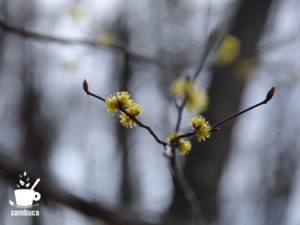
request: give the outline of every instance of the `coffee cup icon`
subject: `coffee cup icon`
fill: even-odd
[[[33,205],[33,201],[37,201],[40,200],[41,196],[40,193],[35,191],[31,189],[19,189],[14,191],[16,202],[17,205],[20,206],[31,206]]]
[[[14,207],[29,208],[33,207],[39,205],[37,204],[33,204],[34,201],[39,201],[41,198],[41,194],[38,192],[34,190],[34,189],[40,181],[39,177],[34,183],[30,189],[30,179],[27,175],[27,174],[26,170],[23,174],[19,174],[19,183],[16,184],[17,188],[20,188],[15,190],[14,189],[15,200],[16,202],[9,200],[9,204]]]

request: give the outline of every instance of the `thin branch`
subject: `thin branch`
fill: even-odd
[[[7,23],[0,19],[0,28],[8,32],[15,33],[13,34],[19,35],[25,38],[29,38],[34,39],[38,41],[42,41],[53,42],[61,44],[70,45],[85,45],[97,48],[108,48],[112,49],[117,50],[125,54],[129,55],[133,58],[147,62],[149,62],[157,65],[164,68],[171,69],[169,65],[166,63],[153,58],[148,57],[135,52],[125,48],[124,46],[118,44],[110,45],[109,46],[101,43],[101,42],[97,40],[79,39],[75,39],[59,37],[49,35],[31,31],[23,29],[23,28],[16,27]]]
[[[86,94],[94,97],[104,102],[107,101],[105,99],[99,96],[94,94],[89,91],[88,82],[87,84],[86,78],[83,82],[82,86],[84,91],[86,92]]]
[[[239,116],[244,113],[253,109],[261,105],[266,104],[271,100],[275,92],[275,87],[272,87],[267,94],[266,99],[261,102],[250,107],[244,110],[229,117],[219,122],[213,126],[212,125],[212,130],[219,130],[220,126],[225,123]]]
[[[204,52],[200,60],[199,66],[193,76],[193,80],[196,80],[199,75],[206,64],[207,59],[212,50],[214,50],[221,42],[224,36],[224,32],[221,32],[221,29],[217,28],[210,34],[210,36],[207,41],[207,43],[205,46]]]
[[[159,144],[163,145],[163,147],[166,147],[167,145],[167,143],[161,140],[150,127],[146,125],[139,120],[134,116],[133,116],[130,114],[120,106],[119,109],[120,111],[124,113],[132,119],[139,126],[147,130]],[[87,95],[93,96],[94,97],[100,100],[105,102],[105,99],[93,93],[88,90],[88,85],[86,80],[84,80],[83,84],[83,88]]]
[[[190,137],[196,134],[196,131],[192,131],[194,132],[189,132],[178,136],[171,140],[172,143],[174,143],[180,139],[183,138]]]
[[[133,120],[141,127],[148,130],[148,131],[154,138],[159,144],[163,145],[164,148],[167,144],[167,143],[158,138],[158,137],[153,131],[150,127],[144,124],[135,117],[130,114],[125,110],[121,107],[120,106],[119,110],[126,114],[128,116]]]
[[[203,68],[204,68],[205,64],[206,61],[209,55],[210,51],[210,47],[208,44],[205,48],[205,50],[203,56],[202,56],[198,67],[193,77],[193,80],[196,80]]]
[[[213,126],[212,125],[211,131],[214,132],[220,130],[220,126],[229,121],[257,107],[261,105],[266,104],[273,98],[275,91],[275,87],[272,87],[268,92],[265,99],[262,101],[246,109],[231,116],[219,122]],[[172,142],[170,143],[174,143],[180,139],[192,136],[196,134],[196,131],[192,132],[191,132],[180,135],[170,141]]]
[[[182,118],[183,109],[184,109],[187,99],[185,98],[181,105],[177,108],[178,110],[178,116],[176,125],[175,130],[175,132],[179,131]]]

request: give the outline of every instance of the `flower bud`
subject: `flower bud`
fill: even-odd
[[[275,92],[275,87],[273,86],[269,91],[267,94],[265,101],[266,102],[267,102],[272,99],[273,96]]]
[[[83,82],[83,89],[87,94],[88,92],[88,84],[86,80],[86,78]]]

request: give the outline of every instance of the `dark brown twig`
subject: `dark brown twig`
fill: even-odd
[[[119,110],[124,113],[128,116],[133,120],[141,127],[148,130],[148,131],[154,138],[157,142],[165,147],[166,147],[167,143],[158,138],[158,137],[153,131],[150,127],[144,124],[135,117],[130,114],[125,110],[121,107],[120,106]]]
[[[271,100],[274,95],[275,91],[275,87],[272,87],[268,92],[266,97],[265,100],[250,107],[229,117],[219,122],[213,126],[211,127],[211,131],[214,132],[220,130],[220,126],[225,123],[255,108],[261,105],[266,104]],[[180,135],[170,141],[173,143],[174,143],[181,138],[184,138],[192,136],[196,134],[196,131],[192,132],[191,132]]]
[[[100,100],[105,102],[105,99],[88,91],[86,91],[87,95],[89,95],[94,97]]]
[[[170,141],[172,142],[173,143],[174,143],[180,139],[183,138],[190,137],[196,134],[196,131],[191,132],[187,133],[186,133],[178,136]]]
[[[216,131],[219,130],[220,126],[225,123],[239,116],[244,113],[253,109],[261,105],[266,104],[271,100],[275,92],[275,87],[272,87],[267,94],[266,99],[261,102],[250,107],[244,110],[229,117],[219,122],[213,126],[212,127],[212,131]]]
[[[154,138],[159,144],[163,145],[163,147],[166,147],[167,143],[163,141],[159,138],[158,137],[151,128],[143,123],[134,116],[133,116],[130,114],[120,106],[119,109],[120,111],[124,113],[132,119],[139,126],[147,130]],[[105,102],[105,99],[93,93],[88,90],[88,84],[86,80],[84,80],[83,84],[83,88],[87,95],[93,96],[94,97],[104,102]]]

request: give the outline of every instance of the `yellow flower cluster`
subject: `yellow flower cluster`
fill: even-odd
[[[189,124],[196,130],[196,136],[199,142],[204,141],[208,138],[210,137],[211,127],[208,122],[207,122],[203,116],[198,115],[193,117],[189,120]]]
[[[127,128],[129,127],[132,128],[134,126],[136,126],[135,121],[132,119],[127,115],[123,112],[121,112],[119,116],[120,120],[120,123]],[[135,103],[132,103],[126,110],[129,114],[135,117],[136,117],[143,113],[144,112],[141,106]]]
[[[240,47],[240,42],[235,36],[231,35],[228,34],[223,41],[220,46],[218,52],[218,64],[222,66],[227,65],[233,62],[238,56],[239,55],[241,46]]]
[[[245,80],[249,78],[250,76],[254,74],[254,73],[258,68],[260,63],[258,59],[252,58],[253,59],[249,59],[238,62],[235,68],[234,69],[234,73],[237,77],[242,79]]]
[[[129,93],[125,91],[121,91],[123,92],[118,92],[114,93],[108,97],[105,101],[105,106],[107,109],[108,114],[112,115],[113,117],[116,112],[117,112],[120,107],[126,111],[129,114],[134,117],[138,117],[140,115],[144,112],[143,108],[132,100]],[[135,122],[130,116],[125,113],[121,111],[119,116],[120,120],[120,122],[123,126],[133,128],[131,127],[136,126]]]
[[[190,152],[192,146],[190,141],[183,141],[181,138],[176,141],[176,146],[179,150],[181,155],[184,155]],[[172,141],[172,140],[182,134],[179,132],[175,132],[171,134],[167,137],[166,141]]]
[[[116,42],[115,38],[112,34],[108,33],[104,33],[98,40],[99,45],[108,46],[106,47],[114,46]]]
[[[77,7],[74,7],[70,9],[69,13],[74,20],[78,21],[84,17],[84,12],[81,8]]]
[[[179,78],[172,83],[171,88],[171,92],[176,96],[180,98],[186,98],[186,103],[187,107],[190,111],[191,112],[197,111],[198,112],[202,112],[206,111],[208,104],[209,100],[205,90],[201,89],[197,90],[195,86],[195,81],[193,80],[188,81],[181,78]]]

